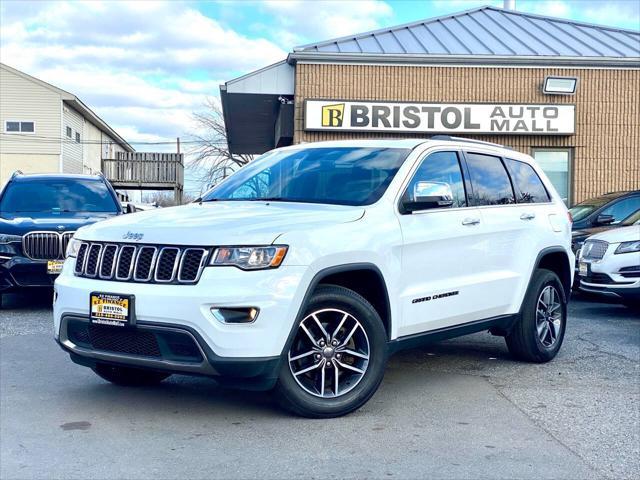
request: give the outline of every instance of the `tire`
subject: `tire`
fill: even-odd
[[[561,281],[554,272],[544,269],[537,269],[533,275],[522,305],[520,319],[505,339],[510,353],[516,358],[523,361],[542,363],[552,360],[557,354],[562,344],[566,328],[567,312],[566,297]],[[548,295],[553,291],[554,298],[553,303],[549,301],[549,297],[543,295]],[[548,310],[543,306],[549,304]],[[542,312],[537,311],[539,305]]]
[[[99,376],[105,380],[117,385],[124,386],[152,386],[158,384],[170,376],[170,373],[166,373],[128,367],[115,366],[104,364],[97,364],[93,371]]]
[[[275,395],[281,406],[301,416],[312,418],[330,418],[345,415],[364,405],[374,394],[382,381],[387,360],[387,335],[380,316],[368,301],[354,291],[338,286],[327,285],[318,287],[307,304],[301,321],[296,324],[293,337],[285,349],[281,368],[275,390]]]

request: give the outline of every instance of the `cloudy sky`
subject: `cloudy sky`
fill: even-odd
[[[193,128],[190,114],[200,109],[206,96],[217,96],[220,83],[284,58],[294,46],[373,29],[455,12],[487,4],[502,6],[502,0],[413,0],[303,1],[291,0],[180,2],[130,1],[43,1],[3,0],[0,4],[0,61],[76,94],[139,150],[158,149],[142,143],[168,141],[178,136],[186,139]],[[626,28],[640,29],[640,2],[636,0],[604,1],[562,1],[516,0],[518,10]]]

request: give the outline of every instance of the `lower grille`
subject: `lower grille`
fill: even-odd
[[[104,351],[149,357],[161,357],[161,353],[156,339],[152,332],[144,331],[127,331],[121,327],[101,327],[91,324],[88,331],[91,344],[95,349]]]
[[[600,273],[592,273],[589,275],[584,277],[580,277],[582,281],[586,283],[599,284],[609,285],[614,284],[621,285],[628,284],[634,282],[617,282],[612,279],[609,275]]]
[[[198,363],[202,362],[203,358],[198,347],[193,338],[189,334],[174,330],[146,328],[133,328],[115,327],[91,324],[85,321],[71,320],[67,326],[67,335],[70,341],[79,347],[109,353],[131,355],[157,359]]]
[[[610,284],[615,282],[607,274],[597,273],[592,273],[587,276],[581,277],[582,280],[588,283],[606,284]]]

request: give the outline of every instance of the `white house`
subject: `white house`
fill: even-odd
[[[72,94],[4,64],[0,65],[0,188],[16,169],[26,173],[96,173],[101,171],[101,158],[116,158],[116,152],[135,152],[132,147],[77,97]]]

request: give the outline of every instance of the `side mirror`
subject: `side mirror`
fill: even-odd
[[[599,225],[608,225],[613,223],[615,219],[613,215],[599,214],[596,219],[596,224]]]
[[[131,203],[127,203],[126,208],[126,212],[127,214],[131,213],[135,213],[137,211],[136,207],[132,204]]]
[[[449,184],[440,182],[418,182],[414,187],[413,192],[410,192],[410,198],[404,200],[402,205],[405,212],[410,212],[434,208],[451,207],[453,204],[453,193]]]

